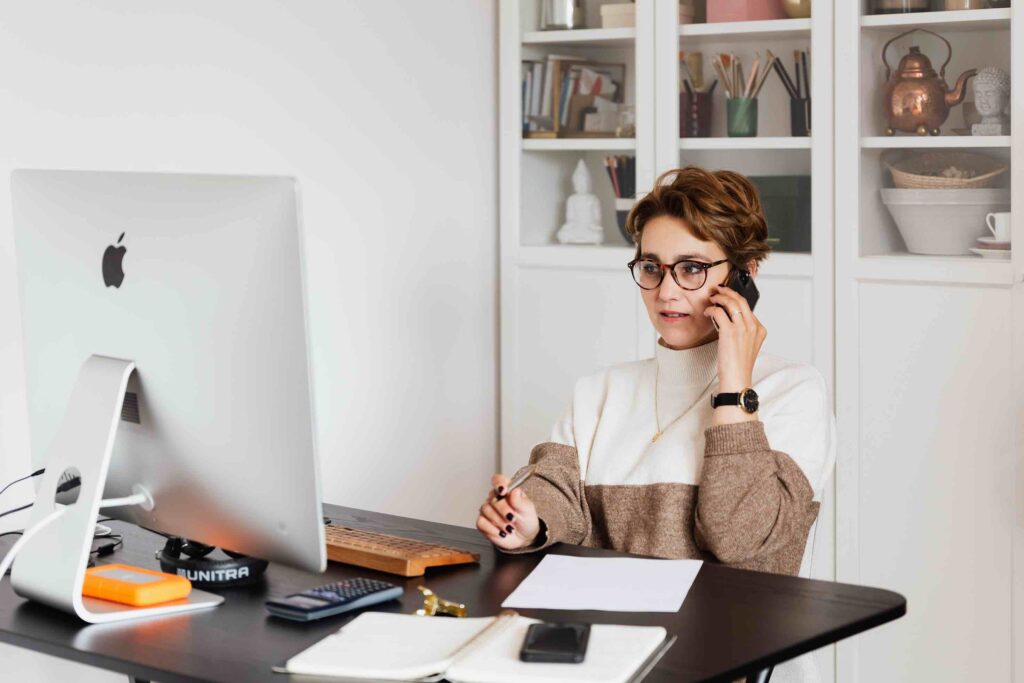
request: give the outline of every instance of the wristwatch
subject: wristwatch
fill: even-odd
[[[738,393],[726,393],[712,394],[711,399],[711,404],[714,409],[721,406],[738,406],[748,413],[753,414],[758,410],[759,404],[759,398],[756,392],[752,388],[748,388],[743,391]]]

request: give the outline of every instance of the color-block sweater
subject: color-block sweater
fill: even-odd
[[[658,345],[655,358],[617,365],[578,380],[569,409],[554,427],[550,442],[536,445],[529,458],[539,469],[523,488],[536,504],[543,531],[534,545],[521,551],[537,550],[559,541],[658,557],[703,559],[749,569],[797,575],[810,529],[818,513],[820,494],[835,460],[835,428],[824,380],[814,367],[763,354],[756,360],[752,380],[760,399],[759,421],[712,426],[711,394],[717,392],[717,341],[680,352]],[[662,434],[655,442],[655,373]]]

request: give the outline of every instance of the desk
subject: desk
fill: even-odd
[[[85,625],[73,616],[22,599],[14,594],[8,578],[0,584],[0,641],[160,683],[203,681],[286,683],[320,683],[325,679],[274,674],[269,669],[341,627],[347,617],[335,617],[308,624],[286,622],[268,617],[262,604],[268,595],[280,595],[351,576],[374,576],[406,586],[402,601],[378,608],[409,613],[423,604],[416,586],[424,583],[443,597],[466,603],[472,616],[490,616],[500,610],[500,604],[538,562],[540,555],[509,556],[498,553],[476,530],[327,505],[324,513],[347,525],[455,545],[481,553],[481,564],[428,570],[427,576],[407,579],[331,562],[323,576],[274,565],[269,568],[265,584],[223,592],[227,601],[218,608],[187,615],[109,625]],[[660,625],[679,638],[645,680],[657,683],[672,681],[729,681],[901,617],[906,611],[905,599],[896,593],[872,588],[751,572],[705,563],[679,613],[552,612],[545,610],[521,610],[522,614],[543,619],[576,619],[593,622]],[[110,523],[124,534],[125,548],[104,559],[158,569],[153,553],[163,544],[162,538],[119,521]],[[552,552],[582,556],[615,556],[612,552],[558,544]]]

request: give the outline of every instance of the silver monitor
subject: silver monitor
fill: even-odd
[[[103,512],[163,532],[307,570],[323,571],[326,563],[307,342],[306,302],[296,183],[292,178],[32,170],[12,173],[13,220],[23,320],[32,459],[35,467],[43,467],[84,362],[95,355],[135,361],[110,458],[103,499],[130,496],[135,485],[145,487],[156,504],[148,511],[133,505]]]

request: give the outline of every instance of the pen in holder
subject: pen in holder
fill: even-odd
[[[798,137],[809,136],[811,133],[811,102],[810,98],[790,98],[790,112],[791,136]]]
[[[679,135],[684,138],[701,137],[709,137],[711,133],[711,122],[712,100],[711,93],[701,91],[687,92],[680,92],[680,118]]]
[[[731,97],[726,100],[727,110],[727,132],[729,137],[757,137],[758,123],[758,99],[750,97]]]

